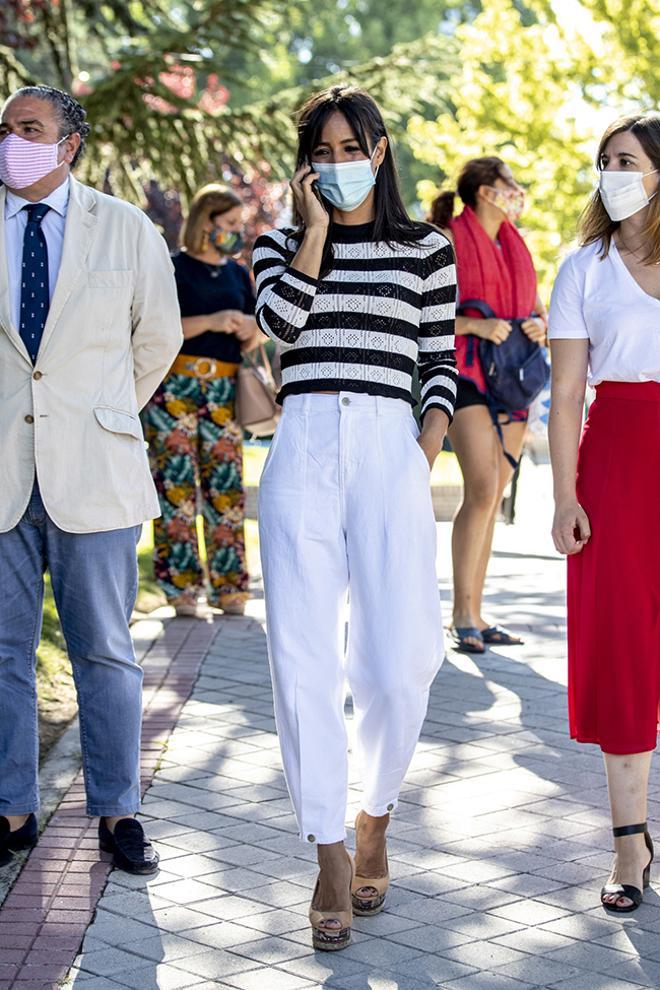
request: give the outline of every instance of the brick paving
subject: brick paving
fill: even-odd
[[[79,772],[47,825],[0,910],[0,990],[32,990],[56,987],[70,970],[110,872],[110,856],[98,854],[97,823],[85,816],[82,772]],[[150,785],[165,743],[190,693],[207,650],[219,629],[190,620],[168,625],[161,636],[162,624],[154,621],[139,623],[132,629],[144,671],[144,715],[141,760],[143,792]]]
[[[314,849],[298,841],[280,769],[267,665],[262,600],[257,597],[245,619],[222,619],[206,626],[209,644],[193,693],[183,706],[145,798],[144,814],[162,857],[160,873],[152,878],[135,878],[114,870],[109,876],[81,950],[63,985],[88,990],[221,987],[242,990],[301,990],[325,987],[341,990],[523,990],[630,990],[660,986],[660,901],[652,889],[635,915],[612,919],[598,905],[598,890],[611,862],[606,789],[600,752],[571,742],[566,733],[563,628],[563,566],[546,539],[549,511],[547,469],[526,467],[516,527],[499,529],[488,591],[488,614],[525,634],[525,648],[493,650],[478,658],[451,653],[436,681],[420,744],[391,827],[389,849],[393,882],[386,911],[375,919],[355,919],[353,945],[339,954],[312,952],[306,914],[315,874]],[[64,954],[80,937],[81,926],[65,921],[43,947],[20,943],[14,951]],[[45,869],[57,878],[60,859],[53,847],[41,847],[40,872],[28,894],[55,899]],[[80,843],[68,861],[92,883],[92,852]],[[440,523],[440,574],[448,575],[449,527]],[[660,781],[652,776],[650,818],[657,821]],[[349,819],[358,806],[358,778],[352,775]],[[49,985],[42,981],[15,983],[23,988]],[[0,990],[12,984],[0,975]]]

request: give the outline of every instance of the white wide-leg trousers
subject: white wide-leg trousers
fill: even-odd
[[[409,405],[401,400],[353,393],[293,395],[285,399],[284,410],[261,478],[259,501],[259,528],[266,601],[267,629],[276,718],[284,768],[302,840],[329,844],[344,839],[348,780],[347,732],[344,719],[345,677],[353,698],[356,738],[364,785],[362,809],[377,817],[394,809],[425,718],[430,686],[444,656],[442,622],[435,566],[436,536],[426,457],[416,441],[418,430]],[[348,641],[345,649],[345,610],[348,592],[350,605]]]

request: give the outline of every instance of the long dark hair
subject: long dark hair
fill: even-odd
[[[617,119],[607,128],[600,141],[596,158],[596,166],[600,170],[602,157],[611,138],[620,133],[630,132],[637,138],[646,154],[651,160],[655,169],[660,170],[660,114],[656,113],[630,115]],[[581,246],[601,241],[602,245],[601,257],[606,257],[609,252],[613,233],[620,225],[619,221],[612,221],[604,207],[599,189],[596,189],[580,217],[578,224],[578,239]],[[647,257],[643,258],[645,264],[660,264],[660,191],[652,200],[644,236],[649,238],[651,245]]]
[[[297,113],[298,141],[296,169],[311,161],[313,151],[319,144],[325,124],[334,113],[339,112],[343,115],[354,133],[358,145],[366,157],[370,157],[377,142],[384,136],[388,139],[384,158],[379,167],[375,189],[375,209],[374,240],[391,243],[413,243],[429,233],[429,226],[415,221],[409,217],[402,199],[391,140],[381,113],[374,99],[364,90],[347,86],[334,86],[311,96]],[[330,227],[324,247],[320,273],[324,277],[333,267],[332,231]],[[295,243],[303,239],[301,228],[291,235]],[[333,207],[327,200],[321,199],[328,213],[332,216]],[[301,216],[295,215],[295,222],[302,228]]]
[[[474,209],[476,205],[478,189],[483,185],[494,186],[498,178],[510,185],[510,177],[503,173],[505,166],[503,160],[495,156],[485,156],[467,161],[459,174],[456,190],[446,190],[441,192],[432,203],[429,221],[438,227],[446,228],[454,214],[456,193],[464,204]]]

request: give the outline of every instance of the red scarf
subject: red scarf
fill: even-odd
[[[466,205],[461,214],[449,223],[453,235],[457,265],[459,305],[462,300],[479,299],[488,303],[498,317],[505,319],[528,317],[536,307],[537,281],[532,259],[523,239],[514,225],[507,220],[501,224],[498,234],[499,248],[488,236],[473,210]],[[466,352],[471,338],[466,335],[456,336],[456,356],[459,373],[475,382],[481,390],[485,390],[485,384],[478,360],[470,367],[466,367]]]

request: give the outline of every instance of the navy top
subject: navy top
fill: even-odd
[[[255,310],[255,300],[253,287],[247,268],[230,258],[222,265],[213,265],[198,260],[180,251],[173,258],[181,316],[188,317],[210,314],[220,310],[236,309],[247,315],[253,315]],[[194,337],[185,339],[181,350],[183,354],[211,358],[222,362],[240,363],[242,357],[241,344],[236,335],[212,331],[206,331]]]

